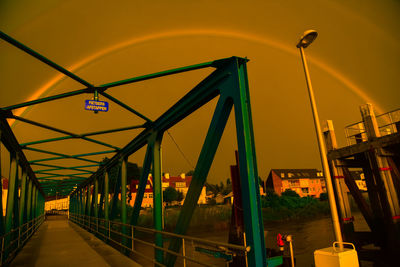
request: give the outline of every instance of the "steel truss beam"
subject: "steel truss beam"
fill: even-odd
[[[87,87],[84,89],[6,107],[2,109],[2,116],[13,117],[11,110],[17,108],[41,103],[84,93],[99,93],[124,108],[140,117],[146,121],[144,130],[126,146],[120,150],[91,177],[77,187],[70,195],[70,207],[71,211],[90,216],[100,216],[104,200],[104,217],[111,220],[117,216],[117,206],[118,196],[121,192],[121,221],[126,223],[126,158],[147,144],[147,148],[143,170],[130,223],[136,224],[147,180],[151,167],[154,179],[154,229],[162,230],[161,154],[160,150],[162,138],[164,132],[214,98],[219,96],[218,104],[215,111],[193,175],[192,181],[175,229],[175,233],[185,234],[201,191],[206,179],[232,107],[235,113],[236,128],[239,158],[239,166],[242,189],[242,203],[244,211],[246,239],[246,244],[251,247],[248,256],[248,262],[250,266],[266,266],[266,258],[258,182],[258,178],[248,85],[246,65],[246,59],[234,57],[151,74],[110,83],[96,87],[5,34],[1,32],[0,37],[20,49]],[[208,67],[213,67],[217,69],[154,122],[135,110],[104,92],[109,88],[169,75]],[[54,152],[36,150],[35,151],[56,155],[60,157],[30,161],[30,163],[65,158],[74,158],[91,162],[95,162],[81,157],[99,153],[80,154],[72,156]],[[155,250],[156,261],[171,266],[175,264],[175,256],[168,254],[163,258],[163,251]],[[32,196],[33,214],[37,214],[36,210],[38,198],[36,187]],[[104,180],[102,196],[97,206],[97,195],[99,184]],[[176,240],[172,240],[169,248],[177,252],[180,248],[180,243]],[[112,199],[108,201],[110,179],[115,181]],[[161,236],[157,235],[155,240],[158,246],[162,247],[163,243]],[[68,138],[75,138],[80,136],[65,132]],[[41,142],[59,141],[46,139]],[[14,195],[18,195],[18,191],[14,190]],[[8,219],[11,216],[7,209]],[[19,217],[17,212],[13,217]],[[33,173],[31,169],[29,175]]]
[[[175,233],[185,234],[201,191],[206,179],[231,110],[234,107],[237,131],[240,171],[245,222],[246,242],[251,248],[248,257],[250,266],[265,266],[266,260],[262,217],[261,213],[258,180],[252,122],[245,59],[233,57],[228,59],[217,61],[211,65],[218,68],[173,106],[144,130],[86,181],[79,185],[77,189],[70,194],[73,200],[71,208],[79,212],[80,203],[85,203],[79,199],[86,194],[86,210],[83,214],[89,215],[90,206],[88,200],[93,199],[93,197],[87,188],[99,183],[99,177],[109,177],[111,168],[117,168],[113,175],[117,177],[110,205],[110,214],[104,214],[104,218],[112,220],[116,215],[115,203],[120,192],[124,195],[124,182],[121,164],[129,155],[147,145],[146,153],[143,165],[143,169],[136,195],[135,202],[130,223],[134,225],[137,223],[148,175],[151,169],[153,174],[154,229],[162,229],[162,209],[160,209],[162,201],[160,157],[160,146],[164,132],[202,106],[219,95],[219,100],[194,172],[191,184],[175,229]],[[173,265],[175,261],[175,256],[168,255],[164,258],[162,252],[156,249],[155,254],[156,260],[169,266]],[[104,207],[104,212],[108,211],[106,199],[108,195],[106,192],[108,183],[104,183],[104,197],[100,200],[99,211]],[[179,251],[181,243],[173,239],[169,249]],[[159,247],[163,247],[163,240],[156,235],[156,243]],[[125,220],[122,210],[121,221]],[[103,212],[97,212],[98,216]]]

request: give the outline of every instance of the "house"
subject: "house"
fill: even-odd
[[[310,196],[314,197],[319,198],[320,194],[326,192],[326,186],[322,171],[318,171],[317,169],[272,169],[266,181],[266,188],[274,190],[279,196],[288,189],[296,192],[299,196],[303,197]]]
[[[171,176],[167,173],[165,173],[162,178],[162,188],[163,192],[167,187],[172,187],[178,191],[183,193],[184,198],[185,198],[191,182],[193,176],[187,176],[184,174],[177,176]],[[149,174],[142,202],[142,207],[153,207],[153,179],[151,174]],[[129,202],[129,205],[133,206],[135,200],[137,189],[139,184],[139,180],[132,179],[130,186],[130,194],[131,198]],[[203,188],[198,201],[198,204],[206,204],[206,189],[204,186]],[[183,204],[184,199],[183,201],[179,204]]]
[[[350,173],[355,182],[357,186],[360,191],[367,191],[367,188],[364,173],[361,171],[350,171]]]

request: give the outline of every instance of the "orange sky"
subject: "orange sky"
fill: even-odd
[[[360,120],[358,106],[368,101],[373,103],[384,112],[398,108],[400,75],[399,24],[400,3],[396,1],[248,1],[124,1],[15,1],[7,0],[0,3],[0,29],[61,65],[92,83],[99,84],[181,66],[194,64],[234,55],[249,58],[248,68],[259,171],[260,176],[265,179],[271,168],[320,168],[316,141],[301,62],[295,44],[304,30],[312,28],[319,32],[318,38],[306,51],[309,59],[311,75],[321,120],[333,119],[340,145],[345,145],[343,130],[344,126]],[[0,106],[5,106],[35,98],[82,88],[79,84],[64,77],[4,42],[0,42],[0,78],[3,87],[0,91]],[[90,96],[80,96],[35,107],[23,113],[25,117],[78,133],[138,124],[141,120],[111,104],[109,114],[95,114],[83,110],[84,100]],[[108,93],[119,98],[152,119],[156,118],[206,76],[209,71],[205,70],[112,89]],[[195,163],[208,126],[214,101],[169,131],[191,163],[181,156],[169,136],[165,134],[163,146],[163,171],[175,174],[188,171]],[[209,177],[210,182],[225,180],[229,175],[229,165],[234,163],[235,140],[234,135],[234,122],[230,120]],[[104,149],[95,145],[74,141],[64,141],[56,144],[36,146],[54,151],[74,154]],[[20,123],[14,127],[18,140],[25,142],[58,135]],[[123,147],[138,131],[98,138]],[[142,151],[129,159],[141,164],[143,155]],[[43,158],[42,154],[29,152],[28,159]]]

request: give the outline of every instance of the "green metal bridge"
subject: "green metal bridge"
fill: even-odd
[[[111,243],[111,235],[119,234],[118,241],[125,253],[134,250],[135,231],[147,231],[137,226],[143,198],[149,173],[153,178],[153,212],[154,224],[152,229],[146,229],[154,234],[154,259],[149,259],[157,266],[173,266],[184,244],[182,239],[186,233],[202,189],[205,183],[227,122],[232,110],[235,118],[245,236],[244,244],[232,245],[230,249],[245,252],[247,264],[251,266],[266,266],[266,259],[263,222],[261,211],[255,148],[246,65],[247,59],[234,57],[169,70],[99,85],[95,85],[74,74],[4,33],[0,32],[0,38],[82,85],[82,89],[71,91],[5,107],[0,108],[0,130],[2,149],[2,155],[6,154],[10,162],[8,182],[8,193],[6,203],[0,202],[1,207],[6,205],[6,214],[0,219],[1,251],[1,264],[8,264],[44,220],[44,203],[47,198],[57,195],[70,196],[69,217],[71,221],[96,234],[99,238]],[[213,99],[218,99],[194,172],[191,183],[174,231],[167,239],[163,230],[163,210],[161,160],[161,146],[165,132]],[[84,133],[75,133],[12,114],[14,110],[84,94],[92,95],[95,102],[101,96],[144,120],[142,124],[127,127]],[[152,120],[107,92],[119,86],[211,67],[212,72],[172,106],[156,119]],[[119,196],[127,195],[127,158],[142,148],[146,150],[142,164],[143,168],[132,214],[128,219],[126,201],[120,201]],[[19,144],[7,121],[11,119],[54,132],[62,136]],[[40,144],[60,142],[67,139],[81,140],[105,147],[103,151],[74,154],[68,154],[37,148]],[[143,129],[127,144],[121,148],[109,143],[97,140],[95,136],[126,131],[133,129]],[[45,158],[28,160],[23,151],[30,151],[50,156]],[[89,158],[94,155],[110,154],[114,155],[107,161],[97,161]],[[83,161],[85,165],[60,164],[61,159],[69,163],[71,159]]]

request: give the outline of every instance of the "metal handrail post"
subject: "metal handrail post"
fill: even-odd
[[[20,246],[20,239],[21,229],[22,228],[18,227],[18,249]]]
[[[0,262],[1,266],[3,262],[4,246],[4,242],[5,240],[3,235],[2,239],[1,254]]]
[[[111,239],[111,223],[112,222],[108,221],[108,238]]]
[[[134,248],[134,228],[135,227],[131,226],[131,245],[132,251],[136,250]]]
[[[243,242],[245,249],[246,247],[245,252],[245,266],[248,267],[248,264],[247,251],[248,253],[247,248],[246,234],[247,233],[243,232]]]
[[[182,238],[182,250],[183,262],[183,266],[186,267],[186,257],[185,244],[185,240],[186,239]]]

